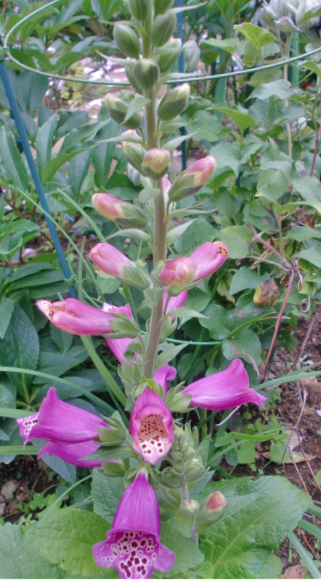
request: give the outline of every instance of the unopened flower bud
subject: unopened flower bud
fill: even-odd
[[[193,72],[197,70],[200,58],[200,48],[195,40],[190,40],[185,43],[183,48],[184,50],[184,54],[185,72],[189,73]]]
[[[141,58],[136,62],[133,68],[133,72],[135,79],[138,84],[140,88],[146,91],[150,90],[158,82],[160,75],[160,70],[158,64],[153,59]]]
[[[164,469],[161,473],[161,480],[163,485],[172,488],[180,488],[181,484],[181,482],[180,478],[177,474],[173,472],[172,468],[169,467]]]
[[[124,61],[124,65],[127,78],[130,83],[135,90],[136,93],[141,94],[142,94],[142,90],[141,89],[137,83],[134,74],[133,69],[136,63],[136,60],[132,60],[128,58]]]
[[[150,11],[151,1],[149,0],[129,0],[129,8],[131,13],[136,20],[140,21],[144,21],[148,18]]]
[[[189,84],[185,83],[175,88],[170,90],[166,93],[162,99],[159,104],[158,111],[158,117],[163,121],[169,121],[173,119],[182,113],[185,109],[188,103],[189,98],[190,94],[190,88]]]
[[[156,61],[160,69],[161,73],[169,72],[177,60],[182,50],[182,43],[181,39],[177,38],[171,38],[165,45],[157,50],[156,55]]]
[[[92,196],[92,202],[96,210],[102,215],[108,219],[123,227],[145,228],[148,222],[148,219],[146,215],[141,209],[134,205],[123,201],[107,193],[97,193]]]
[[[129,178],[134,184],[134,185],[138,185],[140,182],[140,176],[141,178],[140,172],[136,169],[130,164],[128,164],[127,169],[127,174]]]
[[[142,165],[144,157],[146,152],[140,143],[133,141],[127,141],[125,138],[122,142],[122,146],[123,152],[127,160],[130,164],[132,166],[138,171],[142,174]],[[127,131],[122,134],[123,138],[128,135],[136,136],[139,137],[135,131]]]
[[[134,30],[130,26],[119,23],[116,23],[114,27],[114,39],[118,48],[125,56],[133,58],[138,58],[141,50],[140,41],[138,36]]]
[[[116,123],[122,124],[130,129],[137,129],[141,124],[141,118],[139,113],[134,113],[125,123],[125,120],[128,108],[127,104],[125,102],[109,93],[108,93],[105,99],[105,102],[111,117]]]
[[[201,525],[208,525],[215,522],[220,516],[223,510],[227,503],[225,496],[221,492],[217,491],[217,492],[212,493],[197,515],[197,522]]]
[[[198,501],[191,499],[187,499],[182,502],[179,507],[180,511],[182,511],[184,514],[194,516],[199,511],[200,507],[200,505]]]
[[[262,282],[256,289],[253,300],[254,304],[258,306],[265,306],[270,307],[274,305],[278,300],[280,296],[280,292],[278,287],[273,278],[271,278]]]
[[[168,12],[164,14],[157,16],[152,27],[151,36],[152,44],[157,47],[163,46],[171,37],[176,26],[177,20],[175,12]]]
[[[196,194],[199,190],[208,180],[213,175],[216,164],[215,159],[209,155],[204,158],[200,159],[193,163],[189,169],[185,171],[177,178],[168,192],[169,199],[172,201],[178,201],[188,196]]]
[[[99,427],[98,432],[98,438],[99,444],[103,446],[112,447],[121,445],[124,441],[126,437],[126,433],[122,430],[106,427],[107,428]]]
[[[178,489],[170,488],[164,486],[162,489],[163,494],[166,501],[170,503],[173,507],[178,508],[180,504],[181,500],[180,493]]]
[[[155,180],[161,179],[167,172],[170,164],[170,153],[166,149],[158,148],[152,148],[146,152],[143,162],[143,170],[146,175],[151,178]]]
[[[185,471],[185,478],[187,482],[190,482],[198,480],[204,473],[205,472],[203,464],[199,458],[195,457],[189,462],[188,466]]]
[[[164,285],[169,286],[183,286],[187,284],[192,281],[197,268],[196,264],[188,257],[180,257],[175,259],[166,261],[165,260],[164,265],[160,273],[158,273],[158,278]]]
[[[155,15],[162,14],[163,14],[169,10],[173,4],[174,2],[174,0],[154,0],[154,5]]]

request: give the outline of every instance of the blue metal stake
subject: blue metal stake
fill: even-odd
[[[16,124],[22,146],[24,150],[29,167],[36,189],[42,209],[46,212],[45,217],[51,237],[53,241],[60,263],[64,275],[66,280],[71,280],[71,273],[64,255],[63,249],[53,222],[51,218],[51,213],[39,174],[31,151],[26,132],[19,109],[5,64],[4,55],[1,60],[1,45],[0,48],[0,74],[5,90],[10,106],[11,111]],[[74,286],[70,286],[69,291],[72,297],[77,298],[77,292]]]
[[[183,13],[179,12],[177,15],[178,27],[178,35],[183,43]],[[185,171],[187,167],[186,150],[186,141],[184,140],[181,145],[182,159],[182,171]],[[179,57],[178,62],[178,68],[180,73],[184,73],[184,57],[182,52]],[[183,0],[176,0],[177,7],[182,7],[183,3]],[[181,136],[186,135],[186,131],[185,127],[180,129]]]

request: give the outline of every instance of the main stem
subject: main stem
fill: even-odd
[[[159,261],[166,259],[166,233],[167,227],[165,219],[165,208],[162,179],[153,184],[161,192],[154,198],[155,231],[153,259],[154,267]],[[162,297],[157,304],[152,307],[148,341],[145,360],[144,371],[145,378],[153,378],[162,325]],[[143,95],[151,100],[145,107],[145,123],[147,147],[150,149],[159,147],[159,139],[157,129],[157,95],[155,87]],[[143,39],[143,54],[144,58],[150,58],[152,49],[150,37],[151,23],[152,16],[146,21]]]

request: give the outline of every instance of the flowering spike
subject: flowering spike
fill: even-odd
[[[143,170],[146,175],[151,178],[157,180],[163,177],[167,173],[170,163],[170,153],[166,149],[158,148],[152,148],[147,151],[144,157],[143,164]]]
[[[137,399],[133,408],[130,420],[130,433],[133,440],[133,446],[136,452],[140,454],[147,463],[155,464],[161,459],[166,456],[170,449],[174,439],[173,428],[173,421],[172,416],[168,408],[160,396],[149,388],[146,388],[142,394]]]
[[[249,379],[243,363],[240,359],[236,359],[231,362],[228,368],[220,372],[205,377],[187,386],[181,393],[192,395],[191,405],[202,408],[221,411],[230,409],[248,403],[252,403],[264,408],[263,402],[267,399],[249,386]]]
[[[115,317],[92,306],[87,305],[76,299],[72,298],[68,298],[64,300],[51,303],[46,300],[39,300],[35,302],[39,309],[50,321],[53,325],[66,332],[77,335],[87,335],[91,336],[107,334],[113,332],[111,321]]]
[[[152,486],[149,481],[147,471],[143,468],[126,490],[120,502],[115,515],[112,527],[106,534],[107,540],[95,544],[93,548],[93,555],[97,565],[104,568],[115,567],[122,579],[146,579],[150,578],[153,570],[164,572],[168,571],[174,564],[175,556],[173,552],[160,543],[160,513],[157,498]]]
[[[119,250],[114,246],[110,244],[106,243],[98,243],[93,247],[89,253],[89,256],[93,263],[97,266],[104,272],[110,275],[124,276],[124,267],[133,265],[133,263]]]

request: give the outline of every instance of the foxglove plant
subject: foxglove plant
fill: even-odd
[[[262,407],[266,398],[250,388],[248,376],[241,360],[235,359],[226,370],[199,379],[185,387],[181,385],[169,389],[168,383],[176,378],[177,370],[169,364],[176,354],[176,349],[170,349],[166,339],[176,328],[178,316],[183,315],[189,290],[221,268],[229,256],[229,249],[220,241],[202,243],[190,256],[166,256],[171,245],[170,226],[175,216],[176,204],[188,196],[195,196],[215,171],[215,159],[210,155],[198,160],[171,183],[167,176],[171,162],[170,148],[166,142],[172,130],[172,124],[187,106],[190,92],[188,83],[169,89],[160,100],[159,92],[168,70],[163,54],[171,52],[171,67],[184,47],[172,35],[176,25],[176,13],[169,2],[161,0],[129,0],[129,9],[135,21],[132,26],[128,23],[115,25],[114,36],[115,43],[125,57],[124,67],[141,102],[145,103],[144,120],[137,110],[131,112],[126,102],[108,93],[105,103],[112,119],[127,129],[122,135],[123,152],[129,164],[127,172],[143,185],[145,207],[137,201],[132,205],[105,192],[96,192],[92,198],[93,207],[103,216],[140,238],[148,242],[153,255],[152,272],[141,260],[135,262],[110,243],[100,242],[90,250],[89,257],[98,272],[103,272],[123,283],[141,290],[151,313],[144,332],[139,328],[129,304],[119,307],[105,303],[100,309],[70,298],[52,304],[42,299],[36,304],[53,325],[71,334],[104,336],[110,349],[120,363],[119,373],[127,400],[125,410],[130,412],[129,433],[115,416],[104,419],[59,400],[52,386],[38,413],[18,422],[20,431],[26,442],[33,438],[40,438],[46,441],[39,455],[53,454],[71,463],[88,467],[102,467],[107,476],[119,475],[124,470],[127,488],[120,502],[107,538],[93,547],[93,555],[98,566],[117,569],[121,578],[150,578],[153,570],[168,572],[176,559],[174,553],[160,543],[160,511],[154,487],[159,489],[171,504],[175,514],[185,518],[189,537],[197,546],[199,530],[210,525],[219,517],[227,501],[221,493],[208,495],[201,502],[190,497],[191,490],[207,473],[206,459],[197,439],[197,430],[192,430],[188,422],[183,428],[174,422],[173,412],[187,412],[194,407],[222,411],[250,402]],[[108,461],[121,460],[114,472]],[[136,460],[129,470],[129,459]],[[160,468],[162,460],[166,460],[166,467]]]

